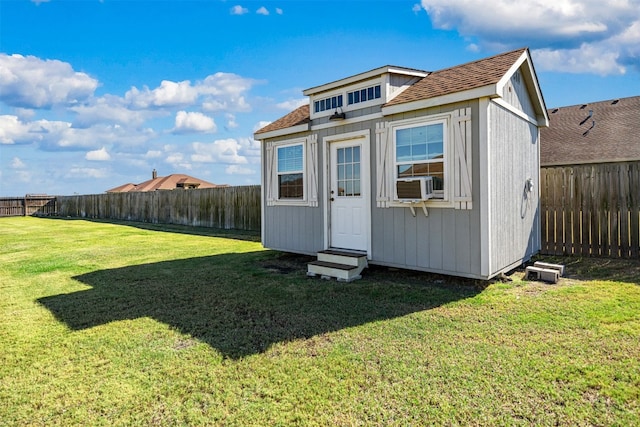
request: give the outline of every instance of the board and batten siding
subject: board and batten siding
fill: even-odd
[[[511,77],[508,83],[504,87],[502,91],[502,99],[507,103],[530,117],[536,117],[536,113],[520,70],[517,70]]]
[[[480,277],[480,217],[478,203],[473,202],[473,209],[462,209],[433,207],[428,209],[428,217],[417,207],[415,217],[407,207],[377,208],[374,194],[372,200],[372,256],[371,263],[467,277]],[[466,108],[471,108],[472,179],[473,184],[480,182],[479,169],[476,164],[479,158],[478,127],[478,105],[477,101],[435,107],[396,115],[386,118],[390,122],[423,117],[427,120],[433,115],[447,113]],[[478,201],[480,196],[478,185],[472,185],[472,200]],[[371,163],[372,177],[377,175],[377,161]],[[375,144],[372,144],[372,156],[375,160]],[[373,188],[377,184],[374,179]]]
[[[488,179],[490,187],[488,192],[490,209],[489,231],[490,245],[490,264],[491,274],[516,265],[528,259],[540,250],[539,179],[539,134],[537,126],[495,103],[489,101],[489,131],[490,137],[489,175]],[[532,180],[534,186],[531,192],[524,191],[528,179]]]

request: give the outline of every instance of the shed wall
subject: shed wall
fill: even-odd
[[[489,199],[491,216],[490,223],[491,273],[493,274],[528,259],[540,250],[539,183],[539,134],[537,126],[525,120],[496,104],[491,102],[489,106],[490,128],[490,136],[489,180],[491,184]],[[529,178],[534,183],[533,192],[525,192],[525,184]]]
[[[409,208],[402,207],[376,208],[374,196],[372,210],[372,263],[460,276],[480,277],[480,222],[479,203],[474,203],[474,209],[429,208],[427,218],[418,207],[414,218]],[[462,102],[392,116],[384,119],[391,121],[395,121],[451,112],[463,108],[471,108],[472,131],[473,183],[480,183],[479,168],[477,163],[479,158],[478,119],[478,101]],[[478,184],[473,184],[472,195],[474,201],[479,201],[480,194]],[[372,161],[372,176],[376,176],[376,162]]]

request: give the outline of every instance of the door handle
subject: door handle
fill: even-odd
[[[332,197],[331,196],[330,201],[334,201],[334,198]]]

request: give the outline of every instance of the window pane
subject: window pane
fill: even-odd
[[[303,176],[301,172],[297,174],[285,174],[279,176],[279,198],[284,199],[303,199]]]
[[[337,166],[338,172],[338,180],[343,180],[345,177],[345,167],[343,164]]]
[[[357,163],[353,165],[353,178],[359,180],[360,180],[361,176],[360,175],[360,165],[361,164]]]
[[[396,149],[396,160],[399,162],[404,162],[412,160],[411,157],[411,147],[409,146],[397,146]]]
[[[375,88],[371,87],[367,89],[367,99],[370,100],[374,99],[374,89]]]
[[[337,108],[337,97],[332,97],[331,100],[332,107],[331,108],[333,109]]]
[[[347,164],[346,166],[345,164],[346,179],[352,179],[353,177],[353,165],[351,164]]]
[[[338,107],[342,107],[343,105],[343,96],[341,95],[339,95],[337,99],[337,103]]]
[[[427,144],[416,144],[412,146],[411,160],[417,161],[420,160],[426,160],[427,158]]]
[[[346,184],[345,194],[346,196],[350,196],[353,195],[353,182],[351,181],[347,181]]]
[[[353,188],[354,196],[359,196],[361,195],[360,182],[359,180],[355,181],[354,182],[354,186]]]
[[[360,147],[358,146],[353,148],[353,161],[354,163],[358,162],[359,164],[360,160]]]
[[[337,163],[339,164],[343,164],[344,162],[344,150],[345,149],[341,148],[337,150],[337,154],[338,158]]]
[[[350,105],[354,103],[354,95],[351,91],[349,94],[348,92],[348,104]]]
[[[303,171],[303,145],[294,145],[296,146],[279,147],[277,152],[278,158],[278,172],[282,172]]]
[[[362,89],[360,92],[361,101],[363,102],[366,101],[367,97],[366,99],[366,89]]]
[[[351,163],[352,161],[352,148],[350,147],[346,148],[345,149],[345,162],[347,163]]]
[[[443,146],[442,142],[438,142],[436,143],[432,143],[428,144],[428,158],[431,159],[436,159],[443,158]]]
[[[378,85],[376,86],[375,87],[375,98],[377,99],[381,97],[381,87],[382,86]]]
[[[412,171],[414,166],[410,165],[399,165],[397,169],[397,174],[399,178],[404,178],[413,176]]]
[[[442,142],[443,138],[443,125],[441,124],[437,124],[435,125],[431,125],[427,127],[427,137],[429,142],[434,142],[438,141]]]
[[[356,91],[353,93],[354,97],[354,103],[359,103],[360,101],[360,92],[358,91]]]
[[[319,101],[316,101],[314,104],[314,110],[315,112],[319,112],[320,111],[319,108]]]

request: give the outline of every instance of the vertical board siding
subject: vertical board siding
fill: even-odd
[[[536,235],[539,231],[539,202],[537,186],[539,181],[538,131],[537,127],[498,105],[490,103],[490,114],[491,154],[489,172],[492,185],[489,202],[491,206],[490,234],[491,244],[491,274],[502,271],[504,268],[531,257],[539,250],[539,240]],[[533,192],[525,192],[525,185],[528,179],[532,179],[534,186]]]
[[[568,255],[599,256],[617,258],[640,258],[640,162],[613,163],[547,167],[541,168],[542,253],[553,255]]]
[[[241,187],[144,192],[112,193],[95,195],[57,196],[57,215],[71,217],[109,219],[206,227],[255,231],[260,230],[261,212],[260,186],[239,186]]]

